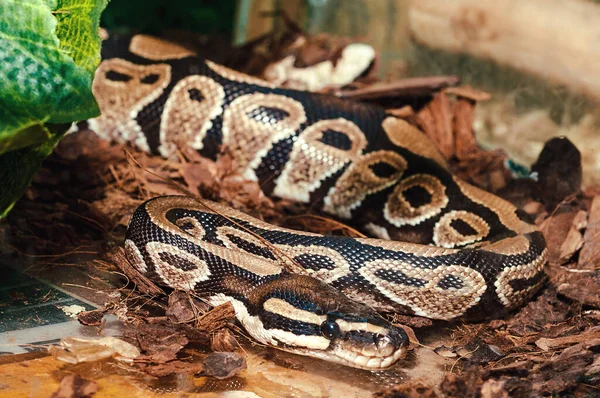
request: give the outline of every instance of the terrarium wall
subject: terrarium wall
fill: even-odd
[[[588,0],[532,0],[525,2],[514,0],[456,0],[449,2],[442,0],[239,0],[234,41],[241,43],[271,31],[281,20],[263,16],[266,11],[282,10],[308,32],[352,36],[372,45],[378,52],[378,70],[380,77],[388,79],[430,75],[458,75],[462,82],[493,94],[492,99],[478,105],[474,126],[479,142],[486,147],[502,147],[517,162],[529,167],[537,157],[545,141],[552,136],[568,136],[582,152],[584,172],[584,186],[600,182],[600,72],[596,62],[600,57],[600,3]]]

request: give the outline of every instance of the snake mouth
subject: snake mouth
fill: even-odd
[[[340,348],[336,348],[326,351],[315,351],[307,349],[291,348],[280,348],[283,350],[299,355],[308,356],[343,365],[359,369],[372,371],[386,369],[393,365],[401,358],[405,355],[404,345],[394,351],[393,353],[387,356],[373,356],[367,355],[351,350]]]
[[[408,342],[408,337],[403,329],[391,326],[389,328],[381,330],[381,333],[352,332],[345,336],[331,341],[329,347],[324,350],[318,350],[296,347],[288,345],[277,347],[283,350],[301,355],[313,357],[351,367],[371,371],[384,369],[391,366],[404,356]]]
[[[330,361],[339,363],[343,365],[366,370],[379,370],[387,368],[391,366],[404,356],[405,350],[402,348],[395,350],[392,355],[385,357],[375,357],[367,356],[348,351],[334,352],[335,358],[329,358]]]

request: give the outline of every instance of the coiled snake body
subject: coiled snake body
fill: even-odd
[[[191,148],[214,160],[225,146],[234,159],[237,171],[247,179],[258,180],[266,194],[315,205],[325,212],[350,222],[380,239],[360,239],[319,235],[278,228],[216,203],[203,204],[184,196],[158,197],[141,205],[132,216],[125,241],[126,254],[134,266],[156,282],[177,289],[194,290],[216,304],[231,301],[242,324],[257,341],[299,353],[368,369],[387,367],[400,357],[407,335],[374,312],[400,312],[438,319],[495,317],[524,303],[541,286],[547,250],[544,238],[525,213],[502,199],[463,182],[450,173],[442,156],[421,132],[405,120],[389,115],[380,107],[299,91],[285,90],[199,58],[184,47],[147,36],[133,36],[104,43],[103,60],[95,75],[94,91],[103,115],[88,122],[90,128],[108,139],[132,142],[141,149],[170,157],[180,148]],[[430,245],[389,240],[406,238]]]

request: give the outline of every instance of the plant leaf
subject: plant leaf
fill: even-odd
[[[64,132],[68,129],[68,124],[50,125],[43,127],[50,135],[50,139],[40,144],[31,146],[6,153],[0,156],[0,180],[2,187],[0,190],[0,219],[5,217],[25,190],[40,167],[42,162],[52,151],[57,142],[64,136]]]
[[[70,122],[96,117],[100,113],[91,91],[94,72],[100,60],[100,40],[98,33],[100,15],[108,0],[0,0],[0,97],[0,183],[2,187],[0,194],[0,219],[4,216],[25,189],[42,160],[65,133]],[[50,128],[47,123],[56,124]]]
[[[20,139],[13,138],[23,130],[34,124],[71,122],[97,116],[99,110],[91,92],[93,73],[99,61],[100,40],[97,35],[99,16],[107,0],[1,0],[0,5],[0,90],[2,102],[0,109],[0,154],[9,150],[40,142],[39,135],[27,135]]]

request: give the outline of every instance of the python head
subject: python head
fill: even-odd
[[[284,274],[277,278],[263,283],[246,293],[248,307],[240,308],[240,302],[234,304],[239,319],[247,331],[259,341],[283,350],[302,355],[314,357],[352,367],[371,370],[387,368],[396,362],[404,353],[408,338],[405,332],[384,319],[375,311],[366,305],[355,302],[325,283],[308,276],[292,274]]]

